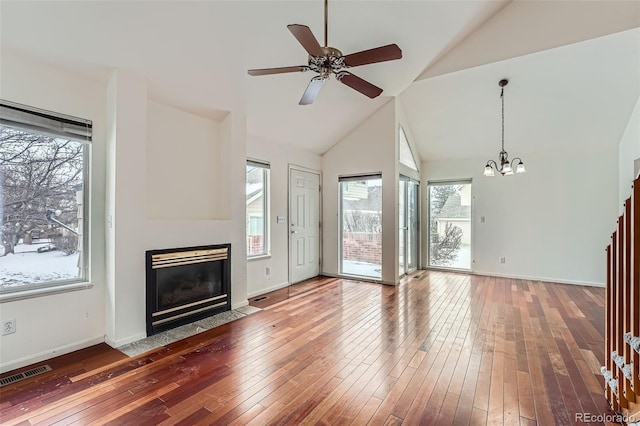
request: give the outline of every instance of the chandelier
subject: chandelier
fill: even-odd
[[[510,162],[508,158],[508,154],[504,148],[504,88],[508,83],[508,79],[502,79],[499,83],[501,90],[500,94],[502,107],[502,149],[498,156],[499,165],[493,160],[489,160],[486,165],[484,171],[484,176],[493,177],[494,175],[494,169],[503,175],[513,175],[515,166],[515,173],[524,173],[526,170],[523,161],[518,157],[516,157]]]

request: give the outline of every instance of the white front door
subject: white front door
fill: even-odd
[[[290,168],[289,230],[290,278],[291,283],[299,282],[319,275],[320,269],[319,251],[320,247],[320,176],[316,173]]]

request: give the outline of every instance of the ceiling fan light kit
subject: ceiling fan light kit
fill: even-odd
[[[502,79],[499,83],[501,90],[500,95],[501,99],[502,111],[501,117],[502,128],[501,126],[502,134],[501,138],[502,142],[502,148],[498,156],[499,165],[493,160],[489,160],[486,164],[483,175],[487,177],[491,177],[495,176],[494,169],[502,175],[505,176],[514,175],[514,165],[515,167],[515,173],[518,174],[525,173],[526,171],[524,163],[519,157],[516,157],[510,162],[508,158],[508,154],[504,148],[504,88],[508,83],[508,79]]]
[[[318,74],[312,78],[298,104],[307,105],[313,103],[325,81],[333,74],[337,80],[370,98],[374,98],[382,94],[382,89],[351,73],[347,69],[358,66],[394,60],[402,58],[402,51],[395,43],[351,54],[344,56],[340,50],[333,47],[328,46],[328,0],[324,1],[324,47],[319,44],[308,26],[297,24],[293,24],[286,26],[289,30],[308,53],[308,64],[304,65],[262,69],[253,69],[248,71],[249,75],[254,76],[298,72],[312,71]]]

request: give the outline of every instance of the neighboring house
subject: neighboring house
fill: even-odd
[[[449,196],[436,220],[437,224],[437,231],[440,236],[444,236],[446,227],[449,224],[458,227],[463,231],[461,243],[465,245],[471,244],[471,208],[470,185],[464,185],[461,190]]]

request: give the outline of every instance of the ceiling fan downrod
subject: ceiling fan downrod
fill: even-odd
[[[286,25],[289,30],[306,51],[308,55],[308,64],[304,65],[248,70],[248,74],[253,76],[299,72],[312,71],[319,74],[312,78],[299,103],[301,105],[307,105],[313,103],[323,84],[333,73],[338,81],[370,98],[374,98],[380,95],[383,90],[369,82],[351,73],[346,69],[358,66],[394,60],[402,58],[402,50],[395,44],[390,44],[345,55],[339,50],[328,45],[328,0],[324,0],[324,47],[320,44],[308,26],[299,24]]]
[[[324,47],[328,47],[328,0],[325,0],[324,3]]]

